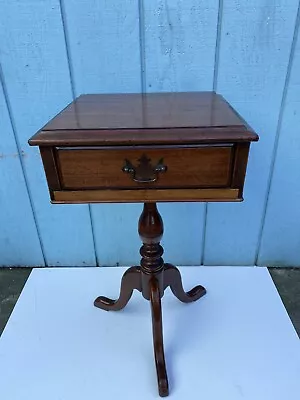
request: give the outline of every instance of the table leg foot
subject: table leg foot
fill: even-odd
[[[122,278],[121,284],[120,295],[118,299],[116,300],[111,299],[104,296],[99,296],[94,302],[95,307],[108,311],[117,311],[122,309],[126,306],[132,295],[134,289],[141,291],[142,289],[141,271],[140,267],[130,267],[124,274]]]
[[[165,362],[163,340],[162,314],[161,305],[161,301],[158,281],[154,276],[150,281],[150,300],[152,317],[153,339],[154,350],[155,360],[157,375],[159,395],[162,397],[168,396],[169,392],[167,375]]]
[[[186,303],[192,302],[197,300],[206,294],[206,290],[203,286],[199,285],[187,292],[184,291],[180,272],[176,267],[171,264],[166,263],[164,266],[164,288],[167,288],[169,286],[174,295],[181,301]]]

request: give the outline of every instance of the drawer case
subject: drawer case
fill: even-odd
[[[112,147],[41,147],[41,153],[49,187],[52,202],[117,202],[132,201],[136,202],[151,201],[195,201],[215,199],[220,201],[241,200],[244,177],[246,170],[249,144],[212,145],[177,147],[162,147],[145,146],[132,149],[126,146],[116,149]]]
[[[231,108],[222,97],[212,93],[199,93],[157,94],[147,95],[144,101],[142,95],[87,95],[79,97],[49,123],[30,140],[30,144],[39,146],[48,183],[52,203],[132,202],[191,201],[241,201],[249,151],[250,142],[259,138]],[[179,112],[182,118],[177,118]]]

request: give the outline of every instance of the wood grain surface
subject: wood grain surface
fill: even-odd
[[[57,157],[60,170],[61,181],[63,189],[102,188],[158,188],[211,187],[225,187],[230,185],[232,160],[233,156],[233,146],[226,147],[174,148],[162,148],[152,149],[146,148],[139,150],[130,148],[117,150],[113,149],[84,149],[78,150],[70,148],[66,150],[62,148],[57,151]],[[138,166],[143,155],[147,157],[151,166],[155,166],[161,159],[167,169],[165,173],[157,173],[157,180],[153,182],[140,183],[133,180],[133,176],[122,171],[127,159],[134,167]]]

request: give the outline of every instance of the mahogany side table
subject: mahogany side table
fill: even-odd
[[[52,203],[143,202],[144,206],[139,220],[138,231],[143,244],[139,252],[142,256],[140,266],[129,267],[122,279],[119,299],[113,300],[100,295],[93,304],[104,310],[120,310],[126,306],[134,289],[138,290],[151,303],[154,351],[160,397],[169,393],[164,354],[161,303],[164,290],[169,287],[179,300],[186,303],[196,301],[206,293],[205,287],[199,285],[184,293],[179,269],[163,261],[163,249],[160,243],[163,233],[163,223],[155,202],[206,201],[241,201],[249,151],[250,143],[258,140],[258,136],[220,95],[213,92],[82,95],[70,104],[28,141],[30,145],[39,146],[47,180]]]

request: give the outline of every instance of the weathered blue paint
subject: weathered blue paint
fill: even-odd
[[[139,262],[138,249],[137,220],[142,206],[134,204],[59,206],[50,205],[43,171],[37,149],[27,147],[27,139],[48,120],[76,96],[82,93],[216,90],[224,95],[261,135],[261,141],[252,147],[245,191],[246,202],[238,204],[159,204],[165,223],[165,258],[177,264],[261,264],[300,265],[299,199],[300,193],[295,183],[299,180],[300,146],[299,142],[300,86],[299,79],[300,57],[299,42],[294,41],[298,0],[276,0],[271,2],[223,0],[126,0],[122,1],[70,0],[33,0],[29,2],[0,0],[0,54],[5,95],[0,91],[1,129],[0,153],[0,265],[64,265],[129,265]]]
[[[258,263],[268,265],[300,266],[300,167],[299,163],[300,159],[300,38],[299,29],[300,17],[298,13],[298,22],[293,51],[291,59],[291,72],[287,77],[287,88],[282,117],[282,121],[276,154],[275,162],[267,206],[266,216],[261,243],[260,245]]]
[[[250,265],[255,264],[265,206],[273,151],[289,59],[294,32],[298,1],[272,2],[263,2],[259,0],[243,1],[229,0],[224,3],[220,44],[220,52],[217,81],[217,88],[245,118],[261,136],[260,143],[252,146],[249,162],[249,166],[244,194],[246,201],[239,204],[209,204],[206,232],[204,264],[217,264]]]
[[[69,102],[72,98],[68,66],[58,1],[54,0],[43,1],[35,0],[29,2],[1,0],[0,23],[2,27],[0,38],[1,57],[4,80],[8,94],[17,137],[20,144],[20,151],[24,152],[27,156],[23,158],[26,178],[28,182],[30,195],[33,201],[33,207],[40,233],[47,265],[95,265],[94,251],[88,211],[88,206],[55,206],[50,204],[44,174],[37,148],[30,148],[27,143],[28,138]],[[31,264],[36,266],[36,261],[33,257]]]
[[[12,266],[44,265],[44,261],[28,194],[21,165],[17,146],[15,141],[14,134],[11,124],[3,90],[0,84],[0,133],[1,137],[0,144],[0,266]],[[25,152],[21,157],[25,158],[28,156]]]

